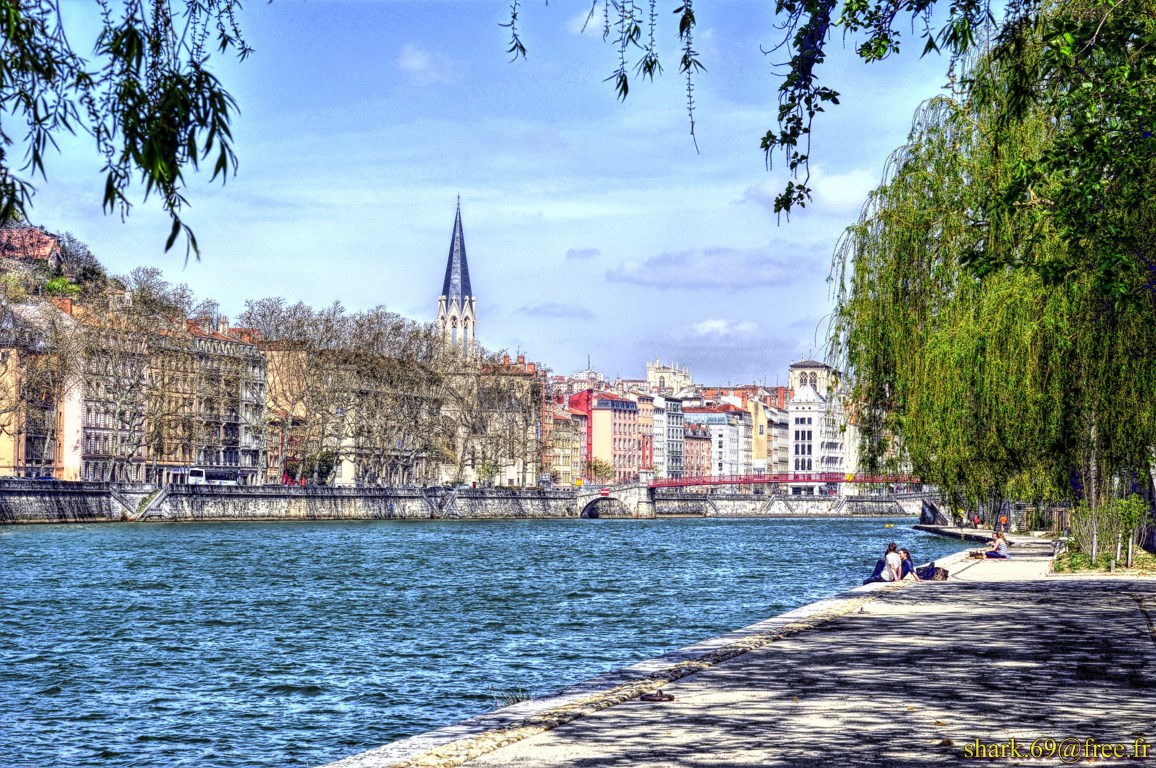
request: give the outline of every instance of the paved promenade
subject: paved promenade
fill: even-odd
[[[948,582],[871,585],[572,689],[553,699],[539,699],[341,761],[332,768],[380,768],[384,766],[582,766],[590,768],[748,766],[905,766],[975,764],[977,752],[1001,765],[1156,765],[1156,579],[1048,575],[1051,543],[1013,537],[1012,559],[1003,562],[956,559]],[[643,702],[638,695],[661,688],[676,698],[668,702]]]

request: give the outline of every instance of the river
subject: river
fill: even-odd
[[[769,617],[859,584],[890,539],[911,547],[919,562],[959,550],[963,545],[909,529],[912,519],[619,520],[51,525],[0,528],[0,712],[4,712],[3,764],[10,768],[59,766],[240,768],[314,766],[493,709],[505,698],[538,695]]]

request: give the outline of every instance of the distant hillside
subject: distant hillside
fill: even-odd
[[[41,296],[63,296],[96,295],[107,289],[109,281],[104,268],[86,245],[69,232],[54,234],[42,228],[20,223],[0,227],[0,294],[9,302],[17,303]]]

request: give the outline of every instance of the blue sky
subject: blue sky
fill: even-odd
[[[240,171],[223,186],[194,178],[186,217],[201,242],[202,260],[184,265],[184,249],[162,252],[169,225],[155,201],[139,203],[125,222],[99,212],[103,178],[86,139],[67,140],[40,185],[31,220],[55,231],[72,230],[115,274],[152,264],[235,317],[248,299],[276,296],[320,306],[339,301],[352,311],[379,305],[418,320],[433,320],[459,193],[472,282],[479,303],[479,340],[489,348],[521,352],[563,374],[592,365],[611,376],[641,377],[648,358],[688,365],[696,380],[714,384],[784,383],[789,362],[821,352],[830,299],[826,280],[835,243],[881,175],[885,158],[907,135],[914,108],[939,91],[947,63],[938,56],[920,61],[918,40],[897,60],[863,66],[835,39],[823,77],[844,96],[816,128],[812,163],[817,197],[806,210],[779,224],[769,206],[786,177],[765,167],[758,140],[774,123],[777,83],[764,50],[778,42],[770,1],[700,3],[696,47],[707,70],[695,79],[697,152],[689,134],[673,3],[660,0],[660,47],[666,72],[652,84],[635,81],[628,100],[619,103],[607,78],[617,64],[617,51],[602,40],[599,22],[580,33],[588,3],[523,2],[520,33],[530,52],[526,61],[510,62],[505,2],[276,0],[246,7],[240,21],[256,53],[243,64],[221,61],[216,67],[242,108],[234,126]],[[66,16],[85,6],[65,0]]]

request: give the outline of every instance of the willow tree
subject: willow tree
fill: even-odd
[[[1156,208],[1143,187],[1156,169],[1152,103],[1156,103],[1156,17],[1149,1],[1115,15],[1098,1],[1057,5],[1044,17],[1000,38],[966,63],[957,93],[929,101],[917,112],[908,144],[891,156],[883,181],[837,249],[833,271],[836,299],[831,350],[856,383],[865,457],[873,466],[904,462],[927,480],[974,501],[1007,496],[1084,499],[1095,508],[1137,476],[1150,488],[1156,423],[1156,305],[1154,301]]]

